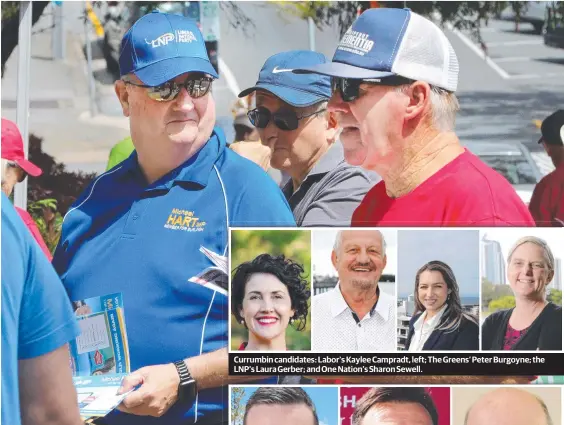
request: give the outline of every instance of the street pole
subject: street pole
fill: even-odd
[[[308,17],[309,38],[309,49],[313,51],[315,51],[315,27],[313,19],[310,17]]]
[[[16,122],[22,136],[23,142],[24,154],[26,158],[28,157],[29,145],[29,109],[30,101],[29,96],[30,74],[31,42],[32,12],[32,1],[22,1],[20,4],[19,16],[18,51],[17,103]],[[27,178],[21,183],[15,185],[14,194],[14,205],[23,209],[27,209]]]
[[[84,27],[85,29],[85,39],[87,58],[87,72],[89,83],[90,116],[93,117],[97,114],[96,108],[95,97],[95,83],[93,75],[92,56],[92,49],[90,37],[91,27],[89,18],[86,18]]]
[[[53,22],[52,45],[53,58],[56,60],[61,60],[65,58],[65,50],[66,40],[64,28],[63,9],[64,2],[59,2],[55,3],[52,3],[53,11]]]

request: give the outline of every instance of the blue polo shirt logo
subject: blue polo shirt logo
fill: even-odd
[[[202,221],[195,215],[194,211],[185,210],[176,208],[173,208],[166,221],[164,228],[175,230],[180,230],[190,232],[199,232],[204,231],[206,225],[206,221]]]

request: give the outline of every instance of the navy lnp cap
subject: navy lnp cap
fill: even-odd
[[[356,79],[384,79],[381,84],[385,84],[385,77],[400,76],[410,79],[423,81],[451,92],[457,91],[459,65],[455,52],[447,38],[438,26],[429,20],[406,9],[386,8],[368,9],[358,17],[342,38],[335,52],[332,62],[316,66],[300,66],[295,72],[313,72],[334,77]]]
[[[179,75],[189,72],[201,72],[219,78],[208,57],[203,37],[195,22],[188,18],[178,15],[157,12],[153,12],[142,17],[127,31],[122,40],[119,59],[120,75],[123,76],[133,72],[145,85],[157,86],[175,78]]]
[[[564,110],[558,110],[542,121],[541,130],[542,136],[538,143],[543,142],[547,144],[554,145],[564,145]]]
[[[323,54],[307,50],[294,50],[276,54],[267,59],[260,72],[255,86],[242,91],[238,97],[243,97],[257,90],[266,90],[292,106],[299,107],[306,107],[329,99],[331,95],[331,89],[330,78],[317,74],[296,74],[291,71],[297,67],[315,65],[327,63],[327,60]]]

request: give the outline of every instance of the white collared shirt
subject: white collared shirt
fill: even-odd
[[[367,313],[358,324],[353,316],[353,312],[344,299],[340,290],[339,284],[334,288],[313,298],[312,309],[312,350],[324,352],[381,351],[397,351],[396,334],[395,302],[394,297],[381,291],[374,311]]]
[[[415,351],[422,351],[424,345],[428,339],[431,334],[435,329],[439,323],[442,316],[447,306],[446,302],[437,313],[434,317],[426,321],[425,322],[425,318],[428,312],[424,312],[417,320],[414,324],[414,333],[412,337],[408,351],[412,352]]]

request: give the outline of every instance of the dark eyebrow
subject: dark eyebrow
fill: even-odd
[[[251,294],[255,294],[262,295],[262,292],[258,291],[250,291],[248,292],[249,296]],[[275,290],[277,291],[273,291],[270,293],[275,294],[279,293],[283,294],[285,293],[281,290]]]

